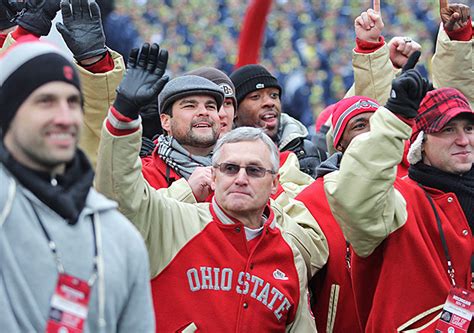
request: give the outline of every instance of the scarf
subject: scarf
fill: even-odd
[[[94,174],[89,162],[82,151],[77,150],[73,160],[67,163],[64,174],[56,176],[57,185],[52,185],[52,179],[50,173],[34,170],[27,167],[16,161],[1,143],[0,146],[0,161],[6,168],[17,180],[20,184],[29,190],[42,202],[71,224],[75,224],[81,212],[85,206],[86,199],[93,182]]]
[[[158,139],[158,144],[157,153],[163,161],[182,177],[183,177],[187,180],[197,167],[202,167],[211,166],[211,158],[212,154],[205,156],[192,155],[176,141],[173,137],[162,135]]]
[[[451,192],[455,194],[458,199],[472,231],[474,226],[474,168],[462,175],[448,173],[427,165],[421,162],[418,163],[409,167],[409,177],[422,185],[440,190],[444,192]]]

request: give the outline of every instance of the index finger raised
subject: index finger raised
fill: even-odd
[[[449,0],[441,0],[439,1],[440,9],[444,8],[448,8],[448,4]]]
[[[373,10],[378,13],[380,13],[380,0],[373,0]]]

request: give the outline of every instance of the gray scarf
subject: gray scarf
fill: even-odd
[[[160,135],[158,139],[158,146],[157,153],[163,161],[182,177],[183,177],[187,180],[197,167],[211,166],[211,158],[212,154],[205,156],[192,155],[171,136]]]

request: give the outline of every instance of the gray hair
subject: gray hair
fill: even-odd
[[[266,145],[270,152],[270,161],[272,165],[272,171],[278,172],[280,160],[279,155],[279,151],[276,145],[270,138],[261,128],[247,127],[240,127],[235,129],[234,129],[227,133],[218,140],[214,148],[212,159],[212,165],[216,165],[220,157],[221,149],[226,143],[249,142],[260,140]]]

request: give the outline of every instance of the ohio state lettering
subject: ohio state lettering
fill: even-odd
[[[233,270],[230,268],[222,268],[201,266],[201,267],[188,269],[186,273],[190,290],[194,292],[202,290],[211,290],[228,292],[232,290],[239,294],[245,295],[250,294],[250,296],[258,301],[272,311],[276,318],[279,320],[290,310],[291,304],[287,297],[277,288],[267,281],[255,275],[242,271],[238,273],[235,288],[233,285]]]

